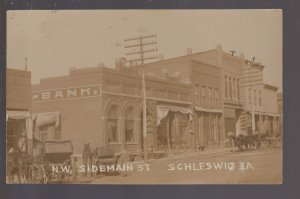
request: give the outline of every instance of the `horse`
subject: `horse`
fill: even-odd
[[[234,145],[237,146],[240,151],[248,150],[253,149],[258,149],[256,148],[260,147],[260,136],[256,134],[257,135],[243,135],[241,134],[237,136],[238,137],[232,136],[233,142],[234,140]]]

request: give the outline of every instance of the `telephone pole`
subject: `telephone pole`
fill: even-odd
[[[124,42],[134,42],[134,43],[126,45],[125,44],[125,48],[132,49],[130,52],[125,53],[126,56],[132,56],[137,55],[137,58],[135,58],[127,60],[130,64],[131,66],[134,62],[138,62],[137,63],[141,69],[142,74],[142,78],[143,108],[143,144],[144,160],[147,164],[148,162],[148,150],[147,129],[147,118],[146,109],[147,111],[146,104],[146,85],[145,76],[144,65],[146,60],[155,59],[159,57],[157,56],[150,56],[146,57],[145,54],[147,53],[154,52],[158,50],[157,48],[150,48],[146,49],[144,48],[145,46],[156,45],[157,41],[154,40],[150,41],[147,39],[152,39],[157,37],[157,34],[149,34],[147,35],[140,35],[135,37],[129,38],[124,40]]]

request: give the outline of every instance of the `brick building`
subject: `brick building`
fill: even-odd
[[[72,139],[75,151],[80,153],[84,143],[90,142],[93,147],[111,147],[117,152],[141,152],[143,148],[142,123],[142,87],[141,76],[137,67],[128,67],[120,66],[113,69],[101,66],[93,68],[71,69],[68,76],[42,79],[38,85],[33,85],[33,113],[59,111],[61,115],[62,125],[61,124],[62,139]],[[173,61],[179,65],[183,63],[188,67],[188,71],[173,70],[167,67],[162,67],[146,72],[147,115],[147,129],[149,149],[163,151],[193,149],[197,146],[213,147],[219,145],[222,138],[222,119],[220,80],[220,71],[218,67],[195,60],[188,59],[184,57],[162,61],[161,64],[169,64]],[[192,86],[191,82],[195,82]]]
[[[277,88],[273,86],[264,84],[263,79],[263,72],[264,66],[259,63],[245,59],[244,54],[236,55],[222,51],[222,46],[218,45],[215,49],[192,54],[191,52],[185,56],[147,64],[146,70],[161,76],[165,70],[175,74],[178,73],[182,74],[182,80],[191,84],[194,91],[192,98],[194,108],[199,110],[200,105],[201,109],[210,107],[210,114],[216,113],[220,113],[216,118],[221,122],[224,116],[224,126],[220,122],[219,125],[222,125],[219,131],[218,135],[227,139],[230,132],[236,135],[241,134],[247,134],[251,125],[251,118],[250,114],[252,97],[249,86],[245,82],[245,73],[255,73],[257,85],[254,86],[253,91],[256,126],[261,133],[267,133],[271,135],[278,131],[279,121],[278,108],[275,106],[277,98],[276,96]],[[219,92],[222,97],[216,97],[220,103],[218,106],[212,107],[204,103],[200,99],[210,98],[209,88],[215,91],[215,96],[218,96]],[[199,129],[203,128],[209,122],[194,122],[200,125]],[[225,131],[221,130],[223,126]],[[205,139],[199,139],[206,142]],[[201,75],[206,74],[205,76]]]
[[[171,75],[176,76],[180,75],[180,79],[184,82],[190,84],[192,89],[191,102],[192,109],[194,113],[192,123],[193,127],[191,128],[194,140],[190,143],[194,146],[204,147],[208,148],[219,147],[224,138],[223,133],[223,124],[222,119],[223,115],[221,93],[221,73],[220,68],[212,63],[206,63],[199,59],[199,55],[203,53],[197,53],[195,54],[189,54],[185,56],[160,61],[151,63],[145,65],[145,69],[149,75],[150,74],[157,76]]]
[[[11,148],[18,148],[23,151],[27,151],[30,146],[30,142],[27,142],[27,139],[32,140],[31,121],[31,116],[30,112],[31,108],[31,72],[27,71],[12,69],[7,69],[6,78],[6,106],[7,140],[7,151]]]
[[[237,56],[224,52],[220,45],[215,49],[198,53],[190,53],[184,56],[149,63],[144,65],[146,77],[147,113],[147,134],[150,151],[182,151],[203,148],[209,149],[222,146],[230,131],[236,134],[245,133],[249,127],[249,114],[250,110],[248,104],[248,89],[242,85],[244,67],[254,68],[262,74],[263,66],[245,59],[243,55]],[[60,112],[61,124],[60,129],[61,133],[60,139],[73,139],[75,153],[81,153],[84,143],[89,143],[94,147],[109,147],[116,152],[131,153],[141,153],[143,149],[142,122],[142,80],[138,66],[125,66],[123,59],[117,61],[115,69],[102,66],[91,68],[73,68],[69,70],[69,75],[44,79],[38,84],[32,86],[32,98],[33,102],[32,109],[34,113],[53,112]],[[276,115],[276,119],[272,118],[272,123],[265,123],[265,127],[275,128],[277,111],[267,103],[272,100],[277,89],[269,85],[260,85],[255,92],[256,108],[256,118],[260,118],[261,112],[267,120]],[[263,126],[258,121],[256,125]]]

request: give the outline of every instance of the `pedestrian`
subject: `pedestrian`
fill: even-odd
[[[78,163],[77,159],[78,161],[77,157],[74,157],[74,160],[72,166],[72,182],[75,183],[77,179],[78,173]]]

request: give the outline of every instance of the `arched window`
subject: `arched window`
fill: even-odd
[[[135,141],[134,132],[134,116],[133,107],[128,107],[125,112],[125,142],[128,143],[133,142]]]
[[[119,141],[118,130],[118,107],[115,105],[114,105],[109,108],[107,113],[108,115],[107,122],[107,126],[108,142],[117,142]]]

